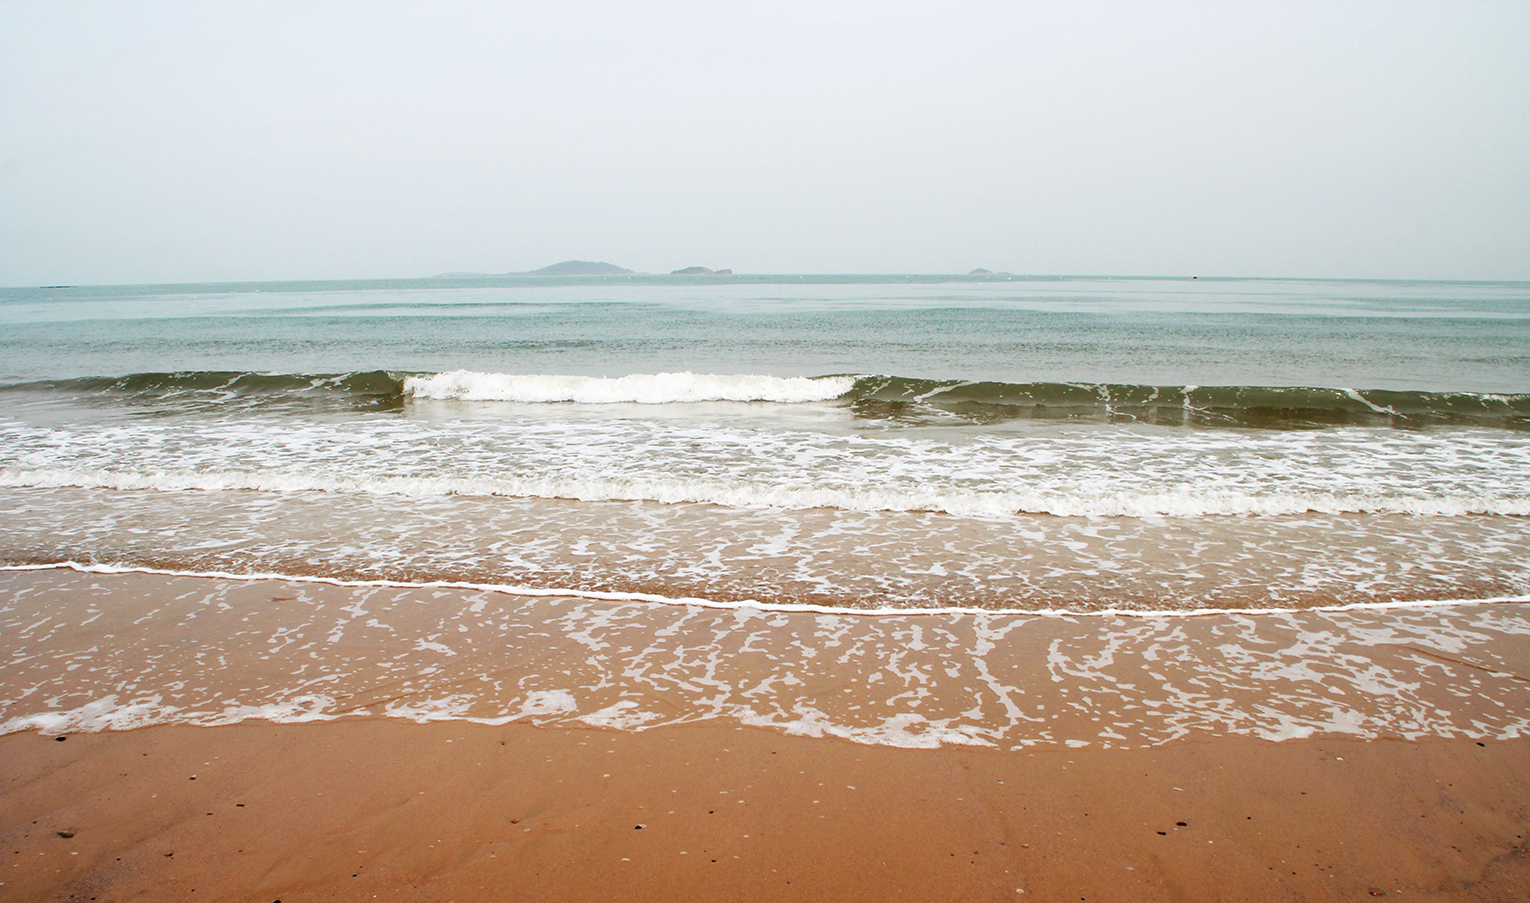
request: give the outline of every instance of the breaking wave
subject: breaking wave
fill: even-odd
[[[1179,386],[1039,382],[1015,383],[870,375],[799,377],[741,374],[655,373],[609,377],[457,371],[420,374],[375,370],[334,374],[285,374],[227,371],[172,372],[25,382],[0,386],[4,393],[33,392],[88,403],[117,404],[161,410],[402,410],[408,403],[427,404],[438,401],[663,405],[701,402],[836,403],[858,418],[907,423],[996,423],[1017,420],[1060,420],[1278,429],[1306,429],[1339,426],[1386,426],[1408,428],[1455,425],[1530,430],[1530,394],[1408,391],[1333,387]]]
[[[828,401],[840,398],[855,389],[855,376],[799,377],[786,378],[760,375],[716,375],[685,372],[631,375],[613,378],[553,375],[484,373],[460,370],[447,373],[405,377],[402,390],[411,398],[534,403],[572,402],[587,404],[629,403],[654,404],[708,402],[712,401],[798,403]]]

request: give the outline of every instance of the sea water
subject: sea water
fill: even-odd
[[[923,675],[991,669],[986,631],[1035,640],[1038,629],[975,627],[961,618],[1158,617],[1217,611],[1274,625],[1390,606],[1520,599],[1530,594],[1530,284],[889,276],[525,278],[0,290],[0,559],[7,567],[283,577],[363,587],[495,587],[523,598],[617,605],[658,636],[705,609],[744,614],[806,612],[831,640],[839,617],[879,616],[878,655],[900,649],[892,623],[912,624]],[[429,710],[500,719],[550,700],[577,700],[546,715],[595,717],[590,687],[620,685],[605,672],[582,690],[525,679],[516,693],[458,694]],[[909,710],[866,723],[781,696],[765,715],[757,693],[738,721],[838,727],[865,737],[909,736]],[[35,607],[12,600],[2,612],[11,654],[50,662],[84,654],[89,637],[31,625]],[[1057,732],[1013,717],[961,719],[917,713],[932,737],[1025,741]],[[376,622],[448,659],[457,610]],[[283,604],[263,609],[260,650],[329,616]],[[26,719],[54,678],[38,673],[6,689],[3,717]],[[1288,658],[1308,668],[1347,643],[1291,628]],[[1521,634],[1492,604],[1493,629],[1445,629],[1437,649]],[[774,693],[808,680],[776,640]],[[967,652],[936,653],[925,632],[941,625]],[[719,660],[670,649],[672,659],[716,672]],[[54,707],[101,692],[77,680]],[[478,655],[454,682],[505,663]],[[484,641],[505,632],[486,623],[455,631]],[[1078,641],[1116,649],[1095,624]],[[384,677],[365,668],[348,672],[361,688]],[[1516,731],[1524,713],[1514,709],[1492,731]],[[174,680],[135,683],[141,701]],[[1280,735],[1289,711],[1255,731]],[[205,637],[226,659],[242,646]],[[1328,709],[1305,729],[1333,729]],[[974,682],[950,676],[955,699]]]

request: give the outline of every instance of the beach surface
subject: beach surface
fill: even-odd
[[[1344,900],[1367,899],[1519,901],[1530,895],[1530,740],[1523,736],[1530,656],[1521,602],[1165,617],[950,613],[868,616],[525,596],[485,589],[364,585],[47,568],[4,571],[5,734],[0,748],[0,900],[440,900]]]
[[[906,750],[727,726],[670,727],[634,732],[357,719],[295,725],[168,726],[58,738],[29,733],[0,737],[0,830],[6,862],[0,900],[458,900],[1349,900],[1366,899],[1514,901],[1530,898],[1530,741],[1215,740],[1137,749]]]

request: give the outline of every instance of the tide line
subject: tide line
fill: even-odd
[[[1112,608],[1093,610],[953,607],[856,609],[801,603],[767,603],[754,600],[724,601],[693,597],[672,597],[650,593],[606,591],[442,580],[415,582],[383,579],[355,580],[333,577],[262,572],[244,574],[219,571],[198,571],[68,561],[51,563],[0,565],[0,571],[72,570],[76,572],[108,575],[137,574],[254,582],[271,581],[320,584],[344,587],[435,588],[493,592],[533,598],[579,598],[618,603],[641,603],[656,606],[691,606],[723,610],[748,610],[871,618],[967,615],[985,617],[1028,617],[1074,619],[1107,617],[1149,619],[1225,616],[1284,616],[1303,613],[1438,608],[1530,602],[1530,594],[1492,597],[1371,602],[1297,608],[1214,608],[1141,610]]]

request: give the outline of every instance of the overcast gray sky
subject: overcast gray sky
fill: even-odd
[[[599,259],[650,272],[697,264],[746,272],[943,273],[983,266],[1022,273],[1530,279],[1530,2],[1029,2],[86,3],[0,1],[0,285],[416,276],[450,270],[519,271],[570,258]]]

